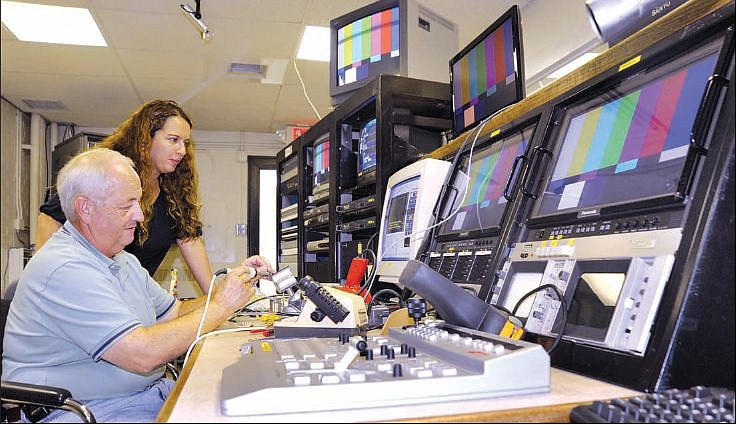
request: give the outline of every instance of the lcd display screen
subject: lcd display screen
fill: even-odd
[[[382,245],[381,260],[392,261],[408,261],[412,252],[411,236],[413,232],[414,219],[419,187],[420,176],[415,176],[399,183],[390,189],[388,205],[385,216],[382,221],[384,228]]]
[[[645,75],[651,78],[628,79],[596,98],[571,107],[564,118],[556,163],[538,205],[537,215],[543,216],[632,202],[668,195],[674,195],[678,188],[690,146],[690,135],[707,82],[713,71],[717,60],[717,53],[677,65],[674,70],[653,71]]]
[[[400,68],[400,11],[398,6],[361,18],[338,29],[337,40],[337,87],[368,79],[382,73],[389,74],[395,74]]]
[[[604,341],[615,310],[616,305],[626,277],[625,273],[582,273],[579,279],[570,305],[568,306],[566,336],[584,338],[595,341]]]
[[[474,231],[482,231],[499,227],[502,221],[508,203],[503,194],[509,178],[515,159],[525,153],[535,128],[535,124],[481,147],[466,151],[459,157],[457,170],[453,179],[453,186],[461,195],[465,194],[462,202],[456,213],[441,225],[438,231],[438,235],[456,234]],[[467,185],[462,185],[462,181],[468,181]],[[468,169],[470,157],[470,174]],[[463,172],[463,176],[457,174]]]
[[[503,16],[450,61],[452,94],[454,115],[453,121],[456,134],[474,126],[480,121],[509,105],[517,102],[524,97],[524,78],[522,72],[521,42],[517,10],[515,6]]]
[[[376,166],[376,119],[374,118],[365,124],[361,129],[359,139],[358,171],[359,176]]]
[[[313,145],[313,190],[328,182],[330,163],[330,142],[326,135]]]

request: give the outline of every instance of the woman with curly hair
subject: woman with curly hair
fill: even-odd
[[[201,238],[202,232],[197,172],[194,159],[194,151],[191,140],[192,121],[176,102],[169,100],[153,100],[140,107],[109,136],[95,146],[108,148],[118,151],[132,160],[141,179],[142,191],[141,206],[145,219],[137,225],[134,241],[124,249],[135,255],[152,277],[163,260],[171,244],[176,242],[186,263],[204,293],[208,290],[212,271],[208,256]],[[40,209],[37,228],[36,249],[40,249],[43,244],[66,220],[56,196],[52,196]],[[273,271],[266,260],[257,255],[247,259],[242,263],[263,272]]]

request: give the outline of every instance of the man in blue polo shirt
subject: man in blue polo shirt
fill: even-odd
[[[84,401],[99,421],[153,422],[173,383],[163,377],[165,364],[183,354],[194,340],[203,312],[205,297],[186,302],[177,301],[153,280],[135,257],[122,249],[133,240],[136,223],[144,219],[139,202],[142,194],[140,180],[128,158],[112,150],[94,149],[74,157],[60,172],[57,181],[61,204],[68,221],[30,260],[21,278],[10,308],[5,331],[1,379],[68,388],[76,399]],[[258,257],[251,257],[233,271],[214,289],[202,331],[210,331],[226,320],[252,297],[258,276],[251,278],[248,264],[260,273],[272,272],[269,264]],[[47,415],[42,421],[76,421],[74,414],[59,409]]]

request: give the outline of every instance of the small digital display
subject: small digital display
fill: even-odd
[[[502,221],[508,203],[503,194],[509,178],[515,159],[525,153],[535,128],[534,124],[510,134],[504,138],[475,149],[471,149],[461,154],[458,161],[458,167],[453,180],[453,186],[461,195],[465,194],[462,202],[456,213],[440,226],[437,235],[447,235],[475,231],[481,231],[499,227]],[[462,183],[467,180],[467,185]]]
[[[386,216],[382,218],[384,228],[382,245],[381,260],[386,261],[409,261],[412,253],[411,234],[412,236],[420,180],[420,176],[414,176],[392,187],[389,195]]]
[[[358,174],[359,176],[376,166],[376,119],[374,118],[365,124],[360,130],[359,143],[358,168]]]
[[[387,74],[395,74],[400,68],[400,11],[398,6],[360,18],[338,29],[337,36],[337,87],[368,79],[382,73]]]
[[[613,316],[617,302],[625,281],[626,273],[582,273],[579,278],[573,297],[568,309],[566,335],[572,337],[583,338],[594,341],[604,341]]]
[[[561,135],[562,139],[555,166],[539,202],[537,215],[544,216],[625,203],[676,194],[689,150],[691,132],[707,82],[715,67],[717,57],[715,53],[683,65],[672,71],[637,86],[626,81],[594,99],[572,107],[564,118]]]
[[[524,79],[522,71],[522,59],[520,34],[517,10],[516,5],[485,31],[455,57],[450,61],[452,95],[454,115],[453,121],[456,134],[474,126],[479,122],[503,108],[524,98]]]
[[[313,193],[315,188],[319,188],[328,182],[330,163],[330,143],[328,136],[324,136],[313,145]]]

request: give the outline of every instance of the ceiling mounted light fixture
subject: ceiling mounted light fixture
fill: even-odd
[[[185,11],[199,28],[201,32],[201,36],[204,41],[209,41],[214,36],[214,32],[210,31],[208,27],[202,20],[201,8],[200,6],[201,0],[195,0],[196,9],[193,9],[190,5],[181,3],[180,4],[181,9]]]

